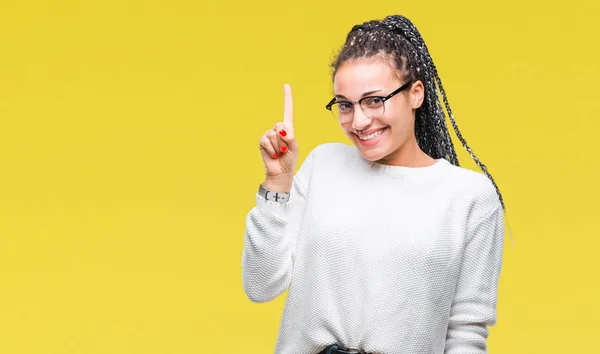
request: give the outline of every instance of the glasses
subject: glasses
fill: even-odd
[[[388,95],[386,96],[370,96],[364,97],[354,102],[345,100],[336,101],[335,97],[326,105],[326,109],[330,111],[336,120],[338,120],[342,123],[346,123],[352,120],[354,115],[354,105],[358,103],[366,116],[372,119],[380,117],[385,113],[385,107],[384,102],[388,100],[411,85],[415,81],[409,81]]]

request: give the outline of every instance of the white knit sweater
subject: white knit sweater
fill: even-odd
[[[464,354],[487,353],[488,327],[496,323],[497,289],[502,262],[504,227],[502,208],[492,183],[481,173],[454,166],[442,158],[430,167],[415,168],[383,165],[365,160],[355,147],[337,143],[331,143],[318,146],[310,153],[294,178],[290,201],[286,204],[266,201],[257,196],[256,205],[247,216],[242,262],[243,287],[252,302],[269,302],[289,288],[274,352],[286,354],[313,354],[334,343],[361,348],[368,352],[387,354]]]

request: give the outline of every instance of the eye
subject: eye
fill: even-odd
[[[363,103],[366,107],[371,108],[377,108],[382,106],[383,105],[383,101],[381,97],[370,97],[366,99],[365,100]]]
[[[339,112],[344,113],[352,112],[353,106],[350,102],[343,101],[339,101],[341,102],[337,102]]]

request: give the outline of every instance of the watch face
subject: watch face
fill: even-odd
[[[275,201],[278,202],[283,202],[285,200],[285,196],[283,196],[278,193],[272,193],[271,191],[270,195],[270,199]]]

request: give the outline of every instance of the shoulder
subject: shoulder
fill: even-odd
[[[356,158],[356,149],[352,146],[336,142],[332,142],[328,143],[324,143],[317,146],[311,150],[306,159],[316,166],[325,165],[329,167],[333,167],[337,165],[344,165],[345,162]]]
[[[452,186],[457,203],[462,205],[468,209],[469,219],[475,221],[486,216],[488,214],[501,207],[500,199],[496,189],[491,179],[482,172],[469,169],[449,164],[447,171],[447,180]]]
[[[330,142],[328,143],[324,143],[317,146],[311,151],[311,154],[327,155],[342,156],[351,154],[355,150],[352,146],[337,142]]]
[[[307,185],[310,179],[312,179],[315,175],[319,175],[334,172],[340,169],[344,169],[348,164],[349,160],[353,158],[353,147],[340,143],[325,143],[317,146],[312,149],[301,164],[296,175],[297,179],[303,184]]]

